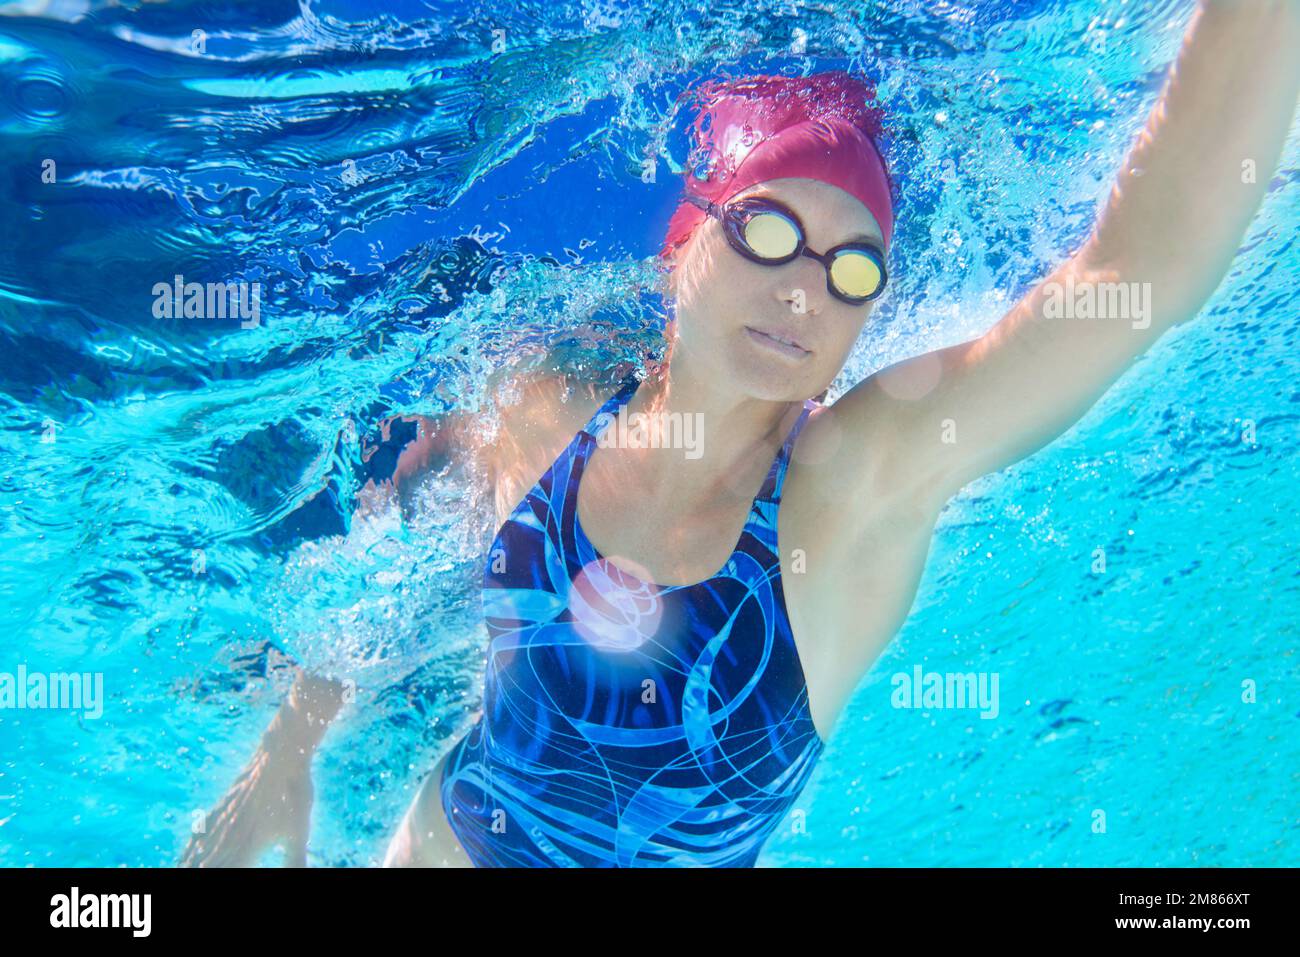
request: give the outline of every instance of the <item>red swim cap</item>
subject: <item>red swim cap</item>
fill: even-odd
[[[893,217],[888,171],[873,139],[881,133],[882,111],[867,104],[876,97],[873,87],[839,70],[804,77],[756,76],[703,83],[694,94],[701,107],[693,128],[695,169],[709,176],[702,180],[688,167],[685,178],[685,192],[719,203],[755,183],[782,177],[805,177],[835,185],[859,199],[876,218],[888,249],[892,237]],[[660,257],[665,257],[686,240],[707,213],[684,199],[671,218]]]

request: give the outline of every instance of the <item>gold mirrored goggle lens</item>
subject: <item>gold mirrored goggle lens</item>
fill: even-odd
[[[857,298],[864,298],[876,292],[880,287],[883,277],[879,266],[872,257],[863,252],[851,250],[846,250],[836,255],[831,266],[831,278],[836,287],[845,294]]]
[[[759,212],[748,219],[743,226],[743,237],[745,242],[753,252],[764,258],[779,259],[790,256],[798,246],[800,235],[798,229],[789,219],[775,212]]]

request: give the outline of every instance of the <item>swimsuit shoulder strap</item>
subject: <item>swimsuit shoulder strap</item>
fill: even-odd
[[[580,432],[598,440],[614,418],[619,407],[626,404],[639,386],[641,381],[635,369],[625,377],[617,391],[604,401]]]
[[[799,417],[787,436],[773,463],[763,487],[758,497],[770,501],[779,505],[783,487],[794,445],[811,412],[819,406],[813,399],[806,399]]]

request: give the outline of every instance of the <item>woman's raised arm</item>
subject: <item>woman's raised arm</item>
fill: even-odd
[[[1170,327],[1196,316],[1226,274],[1272,178],[1295,110],[1300,81],[1300,4],[1294,0],[1204,1],[1195,12],[1164,91],[1119,172],[1110,196],[1084,246],[1018,302],[998,324],[979,339],[909,360],[873,375],[834,405],[843,426],[887,423],[899,453],[895,466],[931,505],[942,503],[969,481],[1033,453],[1072,426],[1137,358]]]

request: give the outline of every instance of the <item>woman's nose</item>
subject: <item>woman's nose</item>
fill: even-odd
[[[782,301],[796,314],[816,315],[822,310],[826,294],[824,277],[818,274],[822,267],[817,263],[805,260],[798,263],[798,268],[777,291],[777,297]]]

